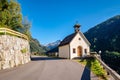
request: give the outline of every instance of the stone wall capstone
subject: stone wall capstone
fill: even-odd
[[[22,64],[28,63],[30,60],[30,48],[28,40],[25,40],[25,39],[14,36],[8,35],[0,35],[0,70],[3,69],[15,67]]]

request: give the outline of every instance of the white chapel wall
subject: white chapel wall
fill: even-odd
[[[89,46],[79,34],[79,32],[75,37],[70,44],[70,53],[71,51],[70,56],[71,54],[71,59],[75,57],[78,57],[77,54],[77,47],[80,46],[82,47],[82,54],[83,52],[82,56],[89,55],[90,50],[89,47]],[[73,53],[73,48],[75,48],[76,49],[76,53]],[[84,49],[87,49],[87,53],[86,55]],[[80,41],[79,39],[80,37]]]
[[[65,46],[60,46],[59,49],[59,57],[64,58],[69,58],[69,45],[63,45]]]

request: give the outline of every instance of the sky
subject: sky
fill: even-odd
[[[58,40],[62,40],[68,35],[74,32],[74,28],[72,27],[76,24],[76,20],[81,26],[80,31],[84,33],[85,32],[89,29],[102,22],[112,17],[120,14],[120,0],[18,0],[21,6],[22,14],[23,16],[28,18],[31,23],[32,23],[31,30],[32,37],[38,39],[40,43],[44,45],[55,41]]]

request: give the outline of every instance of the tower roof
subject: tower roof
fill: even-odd
[[[77,23],[74,25],[74,28],[80,28],[81,25]]]
[[[75,33],[79,32],[80,24],[76,23],[73,27],[74,27]]]

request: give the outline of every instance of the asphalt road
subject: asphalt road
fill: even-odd
[[[0,80],[98,80],[96,76],[95,76],[85,67],[74,61],[65,59],[59,59],[44,57],[40,57],[34,56],[32,59],[32,61],[24,65],[21,65],[21,66],[10,69],[2,70],[0,72]]]

